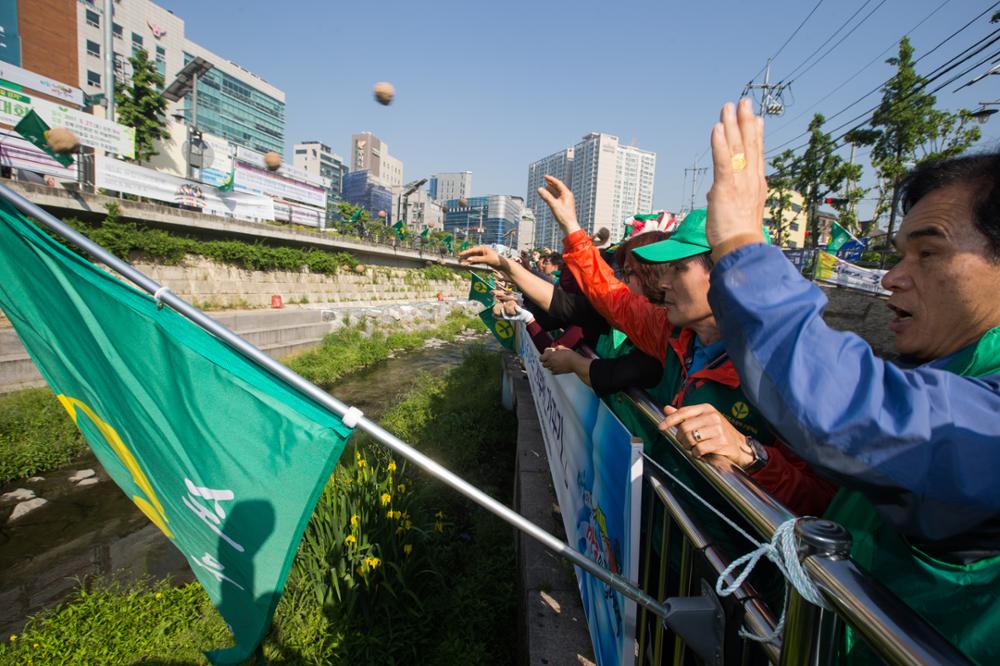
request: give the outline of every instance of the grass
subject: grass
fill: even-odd
[[[65,464],[86,450],[85,440],[51,391],[45,387],[20,391],[0,397],[0,483],[41,473]]]
[[[449,314],[444,322],[433,328],[412,332],[395,332],[386,334],[378,330],[366,337],[363,331],[363,325],[342,329],[326,336],[319,347],[304,352],[284,361],[290,368],[317,385],[328,388],[337,380],[347,374],[386,359],[392,352],[409,350],[420,346],[430,338],[437,338],[449,341],[466,329],[483,330],[483,324],[479,318],[456,310]]]
[[[508,664],[516,661],[516,566],[511,529],[439,483],[393,459],[389,452],[365,437],[357,437],[354,450],[346,452],[314,516],[263,650],[270,664],[300,664]],[[31,618],[21,635],[0,645],[0,664],[116,663],[175,664],[205,663],[199,652],[228,644],[225,628],[198,584],[172,588],[165,583],[120,585],[111,582],[80,590],[71,602]],[[387,429],[505,502],[512,494],[516,423],[513,415],[499,408],[499,356],[479,349],[471,351],[460,367],[441,377],[429,378],[386,414],[382,422]],[[413,517],[413,528],[378,529],[390,522],[374,499],[355,487],[367,478],[372,492],[381,492],[387,477],[392,488],[401,481],[406,487],[406,500],[394,496],[393,503]],[[330,528],[362,536],[366,552],[345,554],[344,539],[327,534]],[[354,570],[359,555],[380,557],[381,566]],[[357,524],[346,516],[362,514]],[[413,545],[409,552],[400,546],[403,541]]]

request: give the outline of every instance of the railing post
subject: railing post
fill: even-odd
[[[789,592],[786,604],[785,621],[780,666],[833,666],[837,661],[843,624],[835,612],[823,609],[805,600],[793,586],[789,585]],[[805,517],[796,523],[795,532],[800,560],[810,557],[837,559],[846,559],[850,555],[851,535],[845,528],[831,521]]]

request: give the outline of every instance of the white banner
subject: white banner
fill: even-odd
[[[323,209],[319,209],[305,206],[289,202],[274,201],[275,220],[286,221],[291,223],[314,227],[322,227],[327,212]]]
[[[19,92],[0,87],[0,122],[14,127],[32,109],[51,127],[63,127],[72,130],[83,145],[92,147],[101,152],[110,152],[127,157],[134,157],[135,143],[135,132],[133,128],[128,128],[113,122],[35,97],[31,97]]]
[[[53,177],[57,180],[77,181],[78,155],[71,166],[65,167],[25,139],[9,131],[0,130],[0,165],[17,169],[22,169]]]
[[[883,295],[892,294],[881,286],[881,279],[888,271],[861,267],[826,252],[820,252],[816,267],[815,276],[817,280],[835,284],[845,287]]]
[[[206,159],[200,171],[200,181],[214,187],[222,185],[230,175],[232,168],[233,156],[233,149],[227,140],[204,132],[201,140],[205,143]]]
[[[606,569],[638,584],[639,528],[642,473],[642,442],[632,443],[631,434],[604,403],[573,374],[553,375],[541,365],[539,353],[521,324],[518,333],[519,351],[530,383],[568,543]],[[598,666],[633,664],[635,659],[636,604],[594,577],[575,568]]]
[[[28,88],[32,91],[43,93],[78,106],[83,106],[83,93],[80,89],[39,75],[27,70],[6,62],[0,62],[0,78],[11,83]]]
[[[175,204],[186,208],[200,210],[207,214],[257,221],[274,220],[274,206],[271,198],[236,192],[219,192],[216,188],[137,165],[107,157],[99,154],[96,158],[95,187],[126,193]]]
[[[266,173],[281,175],[293,180],[328,189],[330,185],[329,179],[314,175],[304,170],[284,162],[277,171]],[[264,154],[238,145],[236,153],[236,159],[258,169],[266,169],[264,161]]]
[[[275,197],[286,200],[296,201],[325,209],[327,198],[326,188],[302,181],[297,181],[278,173],[270,173],[265,169],[252,166],[238,159],[236,164],[234,181],[236,190]]]

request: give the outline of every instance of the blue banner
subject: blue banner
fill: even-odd
[[[638,547],[642,470],[642,441],[635,439],[604,403],[573,374],[553,375],[541,365],[539,354],[521,324],[519,328],[518,349],[528,375],[543,435],[550,468],[568,542],[603,567],[638,584]],[[577,578],[598,665],[609,666],[635,663],[636,604],[577,567]]]

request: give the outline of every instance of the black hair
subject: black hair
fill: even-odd
[[[971,209],[974,225],[986,237],[993,261],[1000,264],[1000,152],[990,152],[943,160],[919,166],[905,176],[898,189],[898,201],[900,212],[907,214],[919,200],[938,189],[951,186],[965,186],[971,188]]]

